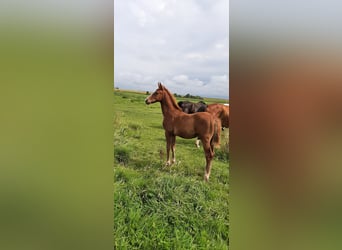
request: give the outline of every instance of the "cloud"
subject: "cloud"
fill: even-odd
[[[153,91],[158,81],[162,82],[174,93],[189,93],[204,96],[209,94],[213,96],[228,96],[228,77],[223,78],[219,81],[211,80],[221,76],[228,76],[228,0],[209,1],[205,0],[189,0],[185,1],[165,0],[115,0],[114,5],[114,83],[122,89],[126,88]]]
[[[134,5],[131,6],[131,11],[133,15],[137,20],[138,25],[144,27],[146,25],[148,17],[145,11],[141,9],[138,8],[138,6]],[[150,21],[153,21],[153,18],[149,17]]]

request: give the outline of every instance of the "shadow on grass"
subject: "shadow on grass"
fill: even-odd
[[[156,129],[164,130],[163,126],[161,124],[159,125],[151,125],[148,127]]]

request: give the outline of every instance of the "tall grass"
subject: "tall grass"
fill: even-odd
[[[165,148],[166,147],[160,105],[156,104],[147,106],[143,103],[147,95],[136,93],[120,91],[114,93],[114,117],[113,121],[114,129],[114,244],[116,249],[228,249],[229,214],[228,207],[229,178],[229,157],[227,144],[226,132],[222,133],[221,148],[215,151],[216,155],[213,164],[211,177],[208,184],[203,181],[205,161],[203,150],[195,148],[195,140],[176,139],[176,163],[170,167],[165,166],[166,155]]]

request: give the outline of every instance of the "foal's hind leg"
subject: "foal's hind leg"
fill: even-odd
[[[212,161],[214,154],[211,148],[210,141],[209,139],[202,139],[203,147],[205,153],[206,161],[206,168],[204,178],[205,181],[208,181],[210,176],[211,168]]]

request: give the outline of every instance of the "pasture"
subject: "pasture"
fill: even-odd
[[[221,149],[216,149],[210,179],[208,183],[203,182],[205,159],[202,146],[199,150],[195,145],[195,138],[186,140],[179,137],[176,138],[176,163],[168,167],[165,166],[166,156],[166,144],[162,120],[160,104],[145,105],[144,100],[148,96],[144,93],[121,91],[114,90],[114,116],[113,120],[114,136],[114,243],[115,249],[228,249],[229,213],[228,207],[229,187],[229,162],[228,129],[221,132]],[[224,104],[225,100],[211,99],[204,98],[205,103],[221,102]],[[177,101],[187,100],[197,102],[198,100],[182,98],[177,98]]]

